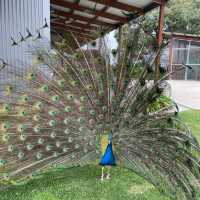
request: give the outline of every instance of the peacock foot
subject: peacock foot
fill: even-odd
[[[106,177],[107,180],[110,180],[111,178],[110,174],[107,174]]]

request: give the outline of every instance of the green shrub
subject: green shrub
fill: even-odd
[[[148,106],[147,111],[147,112],[152,113],[157,111],[163,108],[173,105],[173,102],[169,97],[162,95],[158,98]]]

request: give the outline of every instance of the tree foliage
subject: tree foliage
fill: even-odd
[[[173,0],[169,1],[165,10],[165,18],[164,29],[165,31],[176,32],[192,34],[200,34],[200,25],[199,21],[200,17],[200,11],[199,13],[200,7],[200,0]],[[150,33],[157,30],[158,28],[158,19],[159,15],[158,10],[154,10],[154,11],[146,15],[142,23],[144,29]]]

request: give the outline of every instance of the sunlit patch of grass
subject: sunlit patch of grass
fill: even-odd
[[[154,189],[154,186],[148,183],[144,183],[140,185],[134,185],[129,188],[128,192],[131,194],[142,194],[146,192],[151,189]]]
[[[198,140],[200,143],[200,110],[188,110],[186,111],[180,112],[180,117],[184,122],[185,120],[185,122],[190,129],[194,135]]]

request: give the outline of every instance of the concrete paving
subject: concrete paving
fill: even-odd
[[[171,96],[173,100],[177,103],[180,109],[180,110],[191,109],[200,109],[200,81],[192,81],[174,80],[169,80],[168,82],[170,83],[171,87]]]

